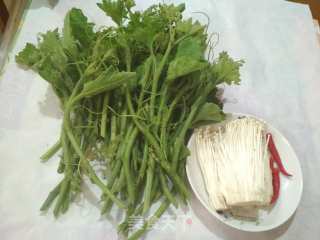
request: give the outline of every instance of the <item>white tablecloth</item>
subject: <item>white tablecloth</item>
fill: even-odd
[[[187,4],[187,16],[192,16],[206,23],[206,17],[196,12],[205,12],[210,18],[210,32],[219,32],[219,41],[215,51],[227,50],[233,57],[246,59],[246,63],[242,70],[242,83],[238,87],[225,87],[225,110],[253,114],[266,120],[279,129],[290,141],[300,160],[304,176],[304,190],[302,199],[296,213],[287,223],[272,231],[261,233],[244,233],[227,227],[208,214],[193,196],[189,207],[179,211],[171,210],[165,214],[157,228],[148,234],[147,239],[236,239],[240,240],[255,239],[320,239],[320,182],[319,178],[320,166],[320,93],[320,53],[309,9],[304,5],[289,3],[285,1],[213,0],[189,0]],[[72,7],[80,7],[91,20],[101,25],[111,23],[95,5],[96,1],[78,0],[65,0],[55,1],[33,0],[22,24],[21,29],[0,80],[0,151],[1,155],[0,180],[0,238],[4,240],[19,239],[41,240],[46,239],[117,239],[116,228],[117,219],[106,219],[100,217],[98,205],[99,197],[94,189],[87,189],[87,193],[63,216],[55,220],[51,213],[44,216],[40,215],[39,206],[61,177],[56,172],[58,157],[45,164],[41,164],[39,160],[41,153],[57,139],[60,130],[61,116],[56,99],[47,84],[35,73],[19,68],[14,61],[14,55],[28,42],[36,42],[37,33],[62,26],[65,14]],[[144,8],[157,1],[146,0],[137,1],[137,8]],[[171,217],[174,211],[178,218]]]

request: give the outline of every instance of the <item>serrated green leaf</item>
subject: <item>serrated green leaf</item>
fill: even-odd
[[[197,125],[202,122],[218,122],[223,121],[225,117],[222,111],[219,106],[213,103],[210,103],[208,102],[204,104],[199,111],[196,117],[193,121],[193,122],[192,126]]]
[[[71,19],[72,11],[74,10],[70,10],[67,14],[64,20],[63,35],[62,40],[62,44],[64,48],[71,56],[75,58],[77,55],[77,46],[76,41],[73,35],[72,28]]]
[[[58,89],[62,89],[66,87],[63,83],[62,78],[63,80],[63,77],[60,71],[54,67],[53,63],[51,59],[47,57],[37,66],[37,70],[38,70],[40,76],[47,81],[53,85],[53,87],[57,88]]]
[[[58,29],[56,29],[52,31],[50,30],[45,33],[40,35],[39,49],[43,52],[46,53],[50,54],[55,52],[56,51],[61,51],[61,46],[60,37],[58,31]]]
[[[59,98],[63,99],[65,98],[67,93],[68,93],[68,88],[65,84],[64,79],[62,74],[59,70],[55,68],[50,58],[47,57],[39,63],[36,68],[36,69],[41,77],[52,85],[53,89],[58,96]]]
[[[76,41],[81,44],[82,49],[86,49],[92,45],[95,34],[93,30],[94,24],[89,22],[88,23],[88,19],[83,13],[80,9],[74,8],[68,12],[68,13],[65,19],[64,27],[63,34],[64,32],[63,38],[64,46],[68,48],[66,49],[71,49],[71,51],[74,51],[74,41]]]
[[[168,73],[167,79],[170,81],[182,76],[184,76],[194,72],[199,71],[203,69],[209,65],[209,64],[203,60],[204,53],[206,46],[199,37],[188,37],[180,42],[177,49],[176,55],[174,60],[170,62],[167,75]]]
[[[193,37],[189,37],[180,42],[178,46],[176,57],[177,58],[185,56],[198,60],[203,59],[205,48],[206,50],[206,46],[199,38]]]
[[[127,27],[130,38],[139,44],[145,45],[149,48],[154,40],[156,36],[165,31],[165,27],[167,26],[167,21],[160,16],[159,8],[154,6],[146,10],[142,15],[140,12],[135,12],[132,16],[131,21],[129,22]]]
[[[68,59],[64,51],[61,43],[59,34],[57,29],[53,31],[48,31],[44,34],[41,35],[42,38],[39,44],[39,49],[44,58],[49,58],[52,60],[51,63],[55,68],[62,72],[66,69],[66,64],[67,66]]]
[[[178,33],[183,34],[189,34],[191,35],[199,32],[200,33],[204,32],[205,26],[201,25],[198,21],[192,22],[192,18],[188,18],[190,19],[179,21],[177,24],[176,28]]]
[[[243,65],[244,61],[242,60],[236,61],[229,57],[230,56],[226,53],[228,52],[221,52],[217,61],[213,64],[211,69],[212,73],[213,76],[218,80],[217,84],[224,82],[230,85],[231,84],[239,84],[240,82],[240,67]]]
[[[31,67],[37,63],[41,60],[41,55],[39,49],[34,46],[33,44],[27,43],[24,49],[16,55],[16,59],[15,57],[17,63],[23,65],[30,67]]]
[[[177,78],[190,74],[194,72],[199,71],[207,67],[208,63],[204,61],[200,61],[191,57],[186,56],[182,56],[177,58],[170,62],[169,67],[167,74],[167,81],[171,81]]]
[[[128,18],[128,10],[130,10],[135,4],[133,0],[103,0],[102,3],[99,3],[97,4],[100,9],[104,11],[107,15],[111,17],[113,21],[119,25],[122,25],[124,20],[127,18]]]
[[[182,16],[182,14],[181,14],[185,9],[185,4],[183,3],[181,4],[176,6],[173,4],[168,5],[166,4],[159,5],[160,15],[162,18],[167,19],[168,22],[177,22],[181,20]]]

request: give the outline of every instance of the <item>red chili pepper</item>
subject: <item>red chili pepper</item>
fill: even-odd
[[[272,172],[273,191],[273,195],[271,199],[271,204],[275,203],[279,196],[280,190],[280,178],[279,174],[280,172],[278,168],[274,168],[274,170]]]
[[[269,150],[274,160],[278,166],[280,171],[280,172],[286,176],[292,176],[291,174],[287,172],[283,165],[282,161],[275,145],[271,133],[267,133],[267,140],[269,137],[268,146]]]
[[[275,203],[279,196],[280,190],[280,179],[279,172],[280,172],[278,168],[274,167],[274,160],[272,156],[270,156],[270,167],[272,171],[272,177],[273,191],[273,195],[271,199],[270,204],[271,204]]]

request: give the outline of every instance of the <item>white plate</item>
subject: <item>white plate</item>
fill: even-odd
[[[211,209],[208,200],[208,196],[205,187],[200,168],[197,161],[194,141],[194,137],[192,136],[188,144],[191,153],[187,160],[186,169],[187,175],[191,186],[196,196],[208,211],[219,220],[232,227],[244,231],[257,232],[270,230],[279,226],[288,220],[294,213],[300,201],[303,187],[303,181],[301,168],[297,157],[293,149],[285,137],[274,127],[267,123],[267,131],[271,133],[284,165],[288,172],[294,175],[290,178],[281,175],[280,195],[274,207],[268,212],[264,211],[260,211],[260,215],[258,221],[246,221],[224,216],[218,213],[213,209]],[[246,114],[228,114],[227,118],[232,119],[241,116],[251,116]]]

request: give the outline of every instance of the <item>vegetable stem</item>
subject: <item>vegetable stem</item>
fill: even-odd
[[[148,219],[144,224],[141,229],[138,230],[129,237],[128,240],[137,240],[144,235],[149,226],[152,226],[162,215],[167,209],[169,207],[170,203],[168,200],[165,200],[160,206],[151,218]]]
[[[72,132],[72,130],[70,124],[70,116],[71,110],[74,104],[82,98],[80,97],[74,97],[67,105],[65,111],[63,124],[67,135],[74,149],[79,156],[80,158],[80,164],[82,161],[84,168],[88,171],[88,175],[93,182],[105,193],[121,208],[124,209],[126,208],[126,205],[113,194],[103,183],[98,177],[85,157],[80,148]]]
[[[42,162],[46,162],[50,159],[60,150],[61,146],[61,141],[60,139],[52,146],[40,157]]]
[[[135,200],[135,190],[134,183],[131,172],[130,167],[130,158],[131,150],[133,146],[133,144],[136,138],[138,133],[138,129],[136,128],[134,128],[134,129],[131,133],[130,137],[129,137],[125,152],[124,153],[123,162],[125,174],[127,182],[128,196],[128,202],[133,205]]]
[[[150,207],[151,201],[151,196],[152,184],[154,176],[155,167],[155,163],[154,159],[150,156],[149,160],[149,164],[147,172],[146,181],[146,185],[144,193],[144,198],[142,214],[146,214]]]
[[[107,115],[108,111],[107,106],[109,102],[109,93],[107,93],[104,95],[103,106],[103,110],[101,120],[100,129],[100,133],[101,137],[105,138],[106,136],[106,131],[107,119]]]

